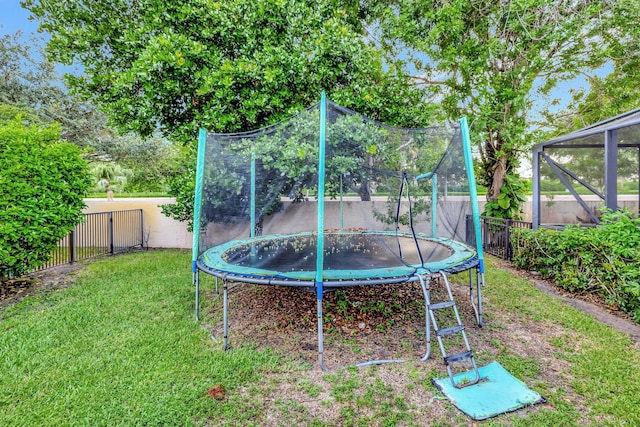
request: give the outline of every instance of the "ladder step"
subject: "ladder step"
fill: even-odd
[[[455,305],[455,302],[453,301],[445,301],[440,303],[430,304],[428,307],[429,310],[441,309],[444,308],[451,307]]]
[[[450,365],[448,364],[458,362],[460,361],[473,358],[473,356],[472,351],[466,351],[466,352],[455,354],[448,356],[444,357],[444,361],[445,365]]]
[[[437,336],[442,336],[449,335],[460,332],[464,330],[464,326],[462,325],[458,325],[452,327],[440,329],[435,331]]]

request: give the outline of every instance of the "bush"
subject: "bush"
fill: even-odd
[[[60,131],[58,126],[44,125],[26,111],[0,104],[0,191],[0,280],[29,271],[47,262],[49,255],[60,239],[67,235],[82,218],[83,196],[91,184],[86,166],[78,148],[72,144],[59,141]]]
[[[537,271],[544,277],[552,280],[566,290],[577,293],[591,293],[601,296],[609,303],[632,316],[635,321],[640,323],[640,220],[627,211],[609,212],[602,215],[602,221],[598,227],[581,227],[577,225],[568,226],[562,231],[540,229],[536,231],[520,229],[513,232],[512,239],[514,250],[513,262],[517,267]]]

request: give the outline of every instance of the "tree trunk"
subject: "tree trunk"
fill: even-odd
[[[358,195],[359,195],[362,201],[371,201],[371,193],[369,187],[369,181],[367,180],[363,180],[360,185],[360,186],[357,191]]]
[[[504,184],[505,177],[507,172],[507,158],[504,156],[502,156],[497,159],[493,173],[491,185],[487,193],[487,201],[497,201],[498,197],[499,197],[501,188]]]
[[[363,176],[362,180],[359,187],[357,191],[358,195],[360,196],[362,201],[371,201],[371,196],[370,183],[369,179],[368,179]],[[366,154],[366,158],[367,166],[369,169],[373,168],[374,163],[373,158],[370,154]]]

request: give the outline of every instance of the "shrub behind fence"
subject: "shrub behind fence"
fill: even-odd
[[[63,264],[67,264],[101,255],[107,255],[122,252],[135,247],[144,248],[143,209],[130,210],[90,213],[85,214],[85,218],[83,222],[77,225],[71,233],[60,241],[52,253],[49,262],[36,270],[42,270]]]

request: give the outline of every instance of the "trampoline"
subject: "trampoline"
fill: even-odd
[[[339,231],[324,234],[325,251],[322,276],[325,292],[335,288],[362,285],[373,285],[417,281],[417,274],[426,274],[440,272],[455,273],[475,267],[478,262],[477,254],[471,247],[450,239],[416,236],[385,231],[361,231],[357,232]],[[198,261],[199,269],[217,277],[233,281],[270,285],[314,287],[317,274],[317,233],[308,232],[285,235],[271,235],[235,240],[210,248],[201,255]]]
[[[317,302],[318,362],[324,370],[324,349],[322,301],[324,293],[344,287],[420,282],[425,302],[425,361],[431,352],[429,307],[431,283],[442,278],[451,295],[446,274],[469,271],[469,294],[478,324],[482,323],[482,287],[484,283],[484,266],[472,156],[466,120],[420,129],[397,128],[372,120],[331,102],[322,93],[321,102],[291,118],[262,129],[232,134],[217,134],[201,129],[199,134],[193,218],[194,236],[192,262],[196,315],[199,320],[200,271],[223,280],[223,346],[228,350],[228,292],[235,283],[293,287],[315,291]]]

